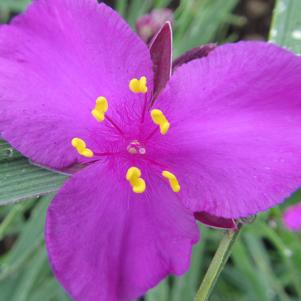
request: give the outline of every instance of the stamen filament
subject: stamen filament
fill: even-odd
[[[145,141],[147,141],[151,139],[159,129],[159,128],[156,127],[146,138]]]
[[[120,152],[110,152],[98,153],[94,152],[94,156],[99,157],[106,156],[110,156],[120,154]]]
[[[106,120],[110,123],[111,123],[112,126],[123,136],[124,136],[124,133],[121,129],[112,119],[112,118],[107,115],[106,116]]]
[[[147,105],[147,93],[145,93],[144,100],[143,108],[142,110],[141,123],[145,122],[144,121],[146,111]]]
[[[91,113],[98,122],[102,122],[105,118],[123,137],[124,135],[124,134],[122,130],[120,128],[109,116],[105,114],[108,110],[109,106],[108,107],[108,102],[106,98],[102,96],[101,96],[96,99],[96,103],[95,107],[91,112]]]

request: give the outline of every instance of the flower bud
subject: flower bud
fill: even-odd
[[[163,9],[156,9],[152,10],[149,14],[142,16],[138,18],[136,24],[136,28],[137,32],[142,39],[146,42],[149,42],[154,35],[156,34],[166,21],[174,22],[173,21],[173,14],[172,10],[165,8]]]

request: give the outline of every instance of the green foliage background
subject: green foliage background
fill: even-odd
[[[60,187],[66,177],[32,165],[4,141],[0,141],[0,205],[7,205],[0,207],[0,249],[7,250],[0,253],[0,301],[65,301],[70,300],[53,277],[49,268],[43,240],[43,232],[46,210],[54,192]],[[234,300],[245,301],[294,301],[301,300],[301,235],[288,232],[283,227],[281,221],[283,207],[301,200],[300,191],[283,205],[258,216],[255,222],[244,227],[243,233],[235,246],[231,257],[211,297],[210,301],[230,301]],[[239,21],[232,11],[240,0],[183,0],[175,12],[174,37],[174,51],[175,57],[192,47],[205,43],[217,41],[221,43],[236,39],[235,35],[226,36],[229,26]],[[194,249],[190,271],[184,276],[180,278],[171,277],[149,292],[145,299],[147,301],[174,301],[193,300],[197,288],[215,251],[223,232],[201,226],[202,240]],[[301,31],[301,0],[277,0],[275,7],[269,39],[300,54],[301,50],[301,41],[296,33]],[[170,0],[129,1],[117,0],[115,8],[134,26],[136,18],[155,7],[165,7],[170,4]],[[12,15],[23,11],[30,0],[0,0],[0,19],[3,24]]]

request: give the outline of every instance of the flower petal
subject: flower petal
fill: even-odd
[[[158,100],[156,107],[164,112],[171,124],[164,143],[165,154],[161,153],[160,158],[177,176],[182,186],[181,195],[186,205],[196,211],[204,211],[213,215],[229,218],[236,218],[251,215],[275,205],[282,201],[300,186],[301,180],[301,59],[289,52],[274,45],[260,42],[242,42],[218,47],[207,57],[184,65],[176,71],[168,86]]]
[[[288,208],[285,212],[283,216],[283,220],[284,224],[289,230],[294,231],[300,231],[301,229],[301,204],[297,204]]]
[[[96,0],[36,0],[23,15],[16,17],[10,25],[0,26],[0,130],[3,137],[22,153],[38,163],[55,168],[63,167],[75,162],[78,157],[70,144],[71,137],[84,137],[88,145],[94,144],[93,133],[98,132],[98,140],[107,139],[99,128],[104,124],[99,125],[91,115],[91,111],[94,107],[96,98],[101,95],[105,96],[109,103],[109,114],[120,119],[120,111],[127,104],[129,110],[133,111],[142,109],[143,101],[129,91],[128,85],[130,80],[145,75],[148,80],[149,91],[152,91],[152,64],[148,48],[119,16],[112,10],[103,4],[98,5]]]
[[[170,273],[180,275],[188,269],[192,244],[196,243],[199,237],[198,229],[192,214],[185,209],[181,202],[171,190],[157,184],[162,181],[153,177],[147,180],[147,191],[142,194],[136,194],[132,192],[126,180],[119,180],[111,166],[103,166],[97,163],[76,174],[65,185],[58,194],[48,210],[46,229],[46,238],[47,248],[54,272],[59,280],[68,292],[78,301],[116,301],[133,299],[141,295]]]

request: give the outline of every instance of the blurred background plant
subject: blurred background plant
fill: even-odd
[[[3,141],[0,141],[0,205],[7,205],[0,207],[0,301],[65,301],[70,300],[52,276],[44,247],[43,234],[46,209],[52,197],[52,192],[58,189],[65,177],[29,164],[24,158]],[[152,35],[160,20],[172,19],[174,27],[174,58],[193,47],[210,42],[224,43],[244,39],[269,40],[282,45],[300,54],[301,50],[301,0],[250,0],[150,0],[146,1],[136,0],[105,1],[120,12],[128,21],[133,28],[140,29],[145,26],[141,33]],[[301,192],[298,192],[284,204],[258,216],[255,222],[244,227],[240,238],[235,244],[231,258],[226,266],[210,299],[212,301],[255,301],[294,301],[301,300],[301,234],[288,232],[283,226],[281,221],[283,208],[301,200]],[[201,226],[202,242],[194,248],[190,271],[181,278],[170,277],[148,293],[144,300],[149,301],[174,301],[193,300],[195,293],[222,236],[223,232]],[[0,22],[5,23],[25,9],[32,0],[0,0]],[[168,11],[151,11],[160,8],[169,9]],[[138,18],[147,14],[142,23]],[[144,40],[149,40],[149,36],[144,36]]]

